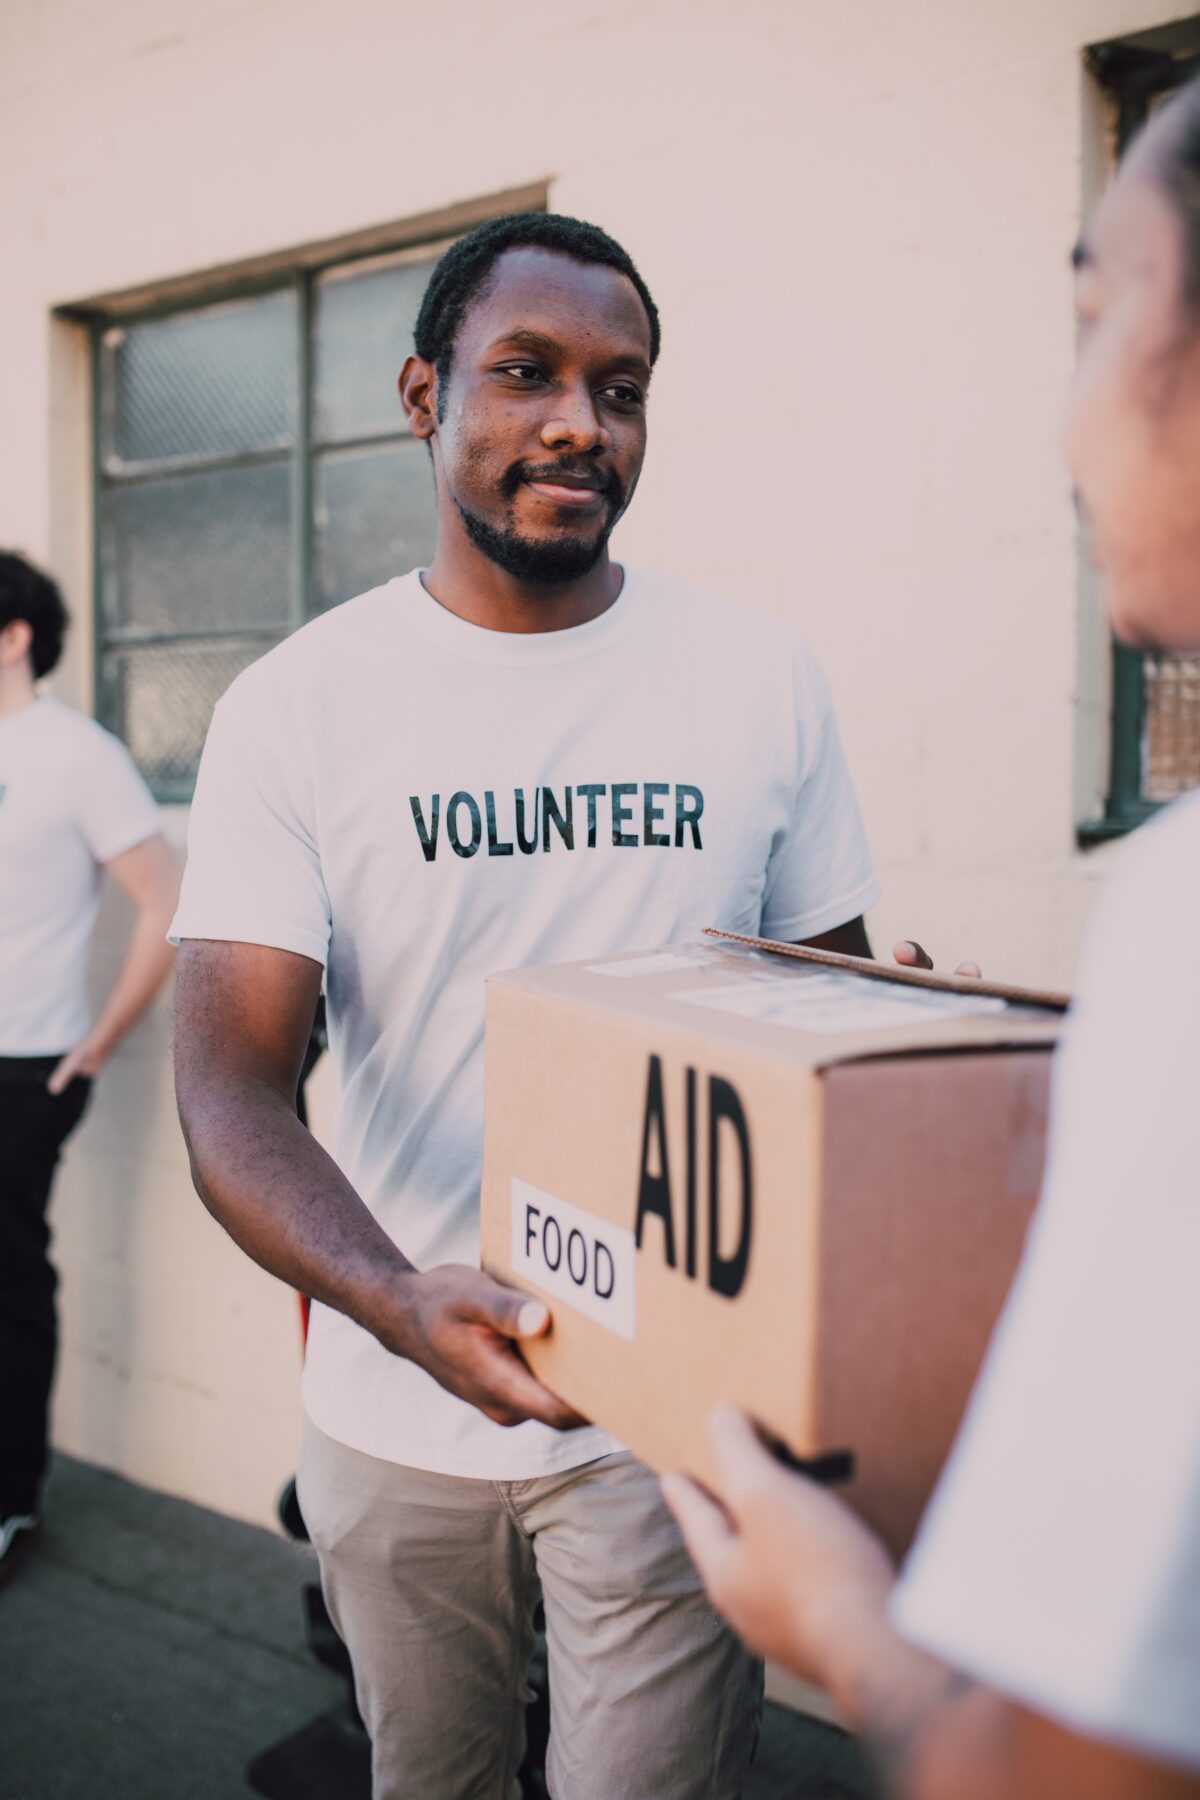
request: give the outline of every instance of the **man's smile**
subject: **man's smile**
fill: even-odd
[[[581,468],[563,464],[542,464],[521,469],[518,482],[540,499],[554,506],[580,512],[596,512],[608,502],[619,505],[619,491],[612,477],[602,470],[592,467]]]

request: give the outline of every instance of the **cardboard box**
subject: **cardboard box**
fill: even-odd
[[[529,1346],[528,1361],[543,1381],[655,1467],[709,1475],[706,1415],[717,1402],[744,1406],[794,1456],[834,1480],[897,1553],[906,1548],[948,1450],[1019,1256],[1043,1168],[1050,1053],[1064,999],[712,934],[701,944],[497,976],[488,981],[483,1265],[498,1277],[546,1298],[554,1315],[549,1336]]]

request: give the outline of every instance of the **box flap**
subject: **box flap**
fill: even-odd
[[[802,961],[852,970],[870,979],[901,985],[918,986],[933,990],[1002,999],[1020,1005],[1047,1009],[1061,1013],[1069,1007],[1070,997],[1060,993],[1011,984],[992,982],[982,978],[945,974],[793,944],[743,935],[706,926],[705,937],[743,945],[753,949]]]
[[[768,1062],[817,1070],[852,1061],[930,1051],[1054,1045],[1061,1023],[1061,997],[1028,999],[1027,991],[897,969],[884,972],[875,963],[818,953],[792,957],[789,946],[713,933],[701,939],[604,959],[522,969],[489,977],[489,982],[533,991],[551,1004],[595,1010],[653,1024],[660,1035],[734,1046]]]

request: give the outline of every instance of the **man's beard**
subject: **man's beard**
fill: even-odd
[[[610,514],[593,539],[566,536],[549,540],[526,538],[511,523],[501,528],[488,523],[466,508],[456,495],[453,500],[472,544],[486,557],[513,578],[535,585],[560,586],[580,579],[596,567],[605,552],[611,534],[624,508],[624,496],[615,480],[609,486]],[[509,471],[500,488],[510,504],[521,481],[527,477],[521,468]],[[545,478],[551,478],[549,470],[537,471]]]

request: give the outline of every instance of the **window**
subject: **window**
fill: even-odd
[[[1080,830],[1084,841],[1121,834],[1144,820],[1165,803],[1200,783],[1200,657],[1137,652],[1114,642],[1112,676],[1112,738],[1106,817]],[[1155,107],[1200,68],[1200,17],[1193,17],[1162,28],[1092,47],[1087,64],[1112,101],[1115,146],[1118,156]]]
[[[427,448],[409,435],[395,387],[429,271],[445,243],[292,276],[270,289],[98,325],[95,335],[97,446],[97,713],[124,740],[158,799],[188,800],[213,705],[237,673],[306,619],[432,557],[435,534],[434,486]]]

